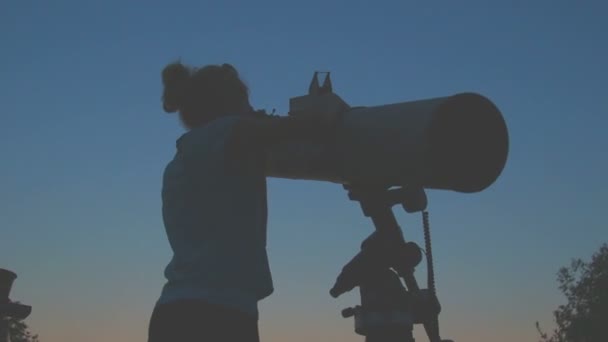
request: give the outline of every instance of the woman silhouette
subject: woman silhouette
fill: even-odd
[[[167,280],[156,304],[149,323],[149,342],[222,341],[259,341],[257,302],[274,292],[266,249],[266,176],[264,166],[264,151],[269,146],[295,140],[321,141],[329,137],[340,113],[348,106],[336,97],[326,97],[305,113],[284,117],[273,117],[254,111],[249,102],[248,91],[234,67],[228,64],[191,68],[178,62],[167,65],[162,72],[164,110],[169,113],[177,112],[187,131],[177,141],[175,154],[164,170],[162,192],[162,211],[165,228],[173,256],[164,273]]]

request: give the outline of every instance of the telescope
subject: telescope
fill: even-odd
[[[273,147],[267,155],[267,176],[282,178],[324,181],[348,185],[359,184],[380,187],[402,186],[414,184],[429,189],[451,190],[466,193],[478,192],[488,187],[497,179],[505,165],[508,151],[508,138],[506,124],[498,108],[487,97],[474,93],[460,93],[456,95],[369,107],[352,107],[343,114],[332,141],[326,144],[294,143]],[[290,113],[309,108],[319,96],[338,96],[333,93],[330,77],[327,73],[323,86],[319,86],[317,73],[315,73],[307,95],[290,99]]]
[[[509,142],[506,124],[501,113],[494,103],[482,95],[470,91],[447,96],[375,106],[350,107],[343,113],[331,139],[323,143],[293,143],[272,147],[267,151],[266,172],[268,177],[321,181],[342,184],[351,200],[359,202],[364,215],[372,220],[376,230],[361,244],[360,251],[343,268],[329,294],[335,298],[359,286],[361,305],[343,310],[342,317],[355,317],[355,333],[365,336],[365,342],[414,342],[413,329],[414,324],[422,324],[430,342],[451,342],[440,337],[438,318],[441,308],[436,289],[426,189],[446,190],[464,193],[480,192],[494,183],[503,171],[507,159]],[[290,99],[290,114],[313,108],[320,96],[333,96],[341,100],[333,91],[329,72],[325,72],[323,86],[319,85],[318,72],[314,72],[308,94]],[[424,251],[416,243],[407,241],[391,209],[398,204],[408,213],[422,212],[425,245]],[[415,268],[425,256],[427,267],[427,288],[420,288],[414,274]]]

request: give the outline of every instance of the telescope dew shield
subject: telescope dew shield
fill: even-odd
[[[428,151],[425,157],[425,177],[423,183],[426,188],[445,189],[468,193],[481,191],[493,184],[500,175],[505,166],[508,154],[508,132],[506,124],[500,111],[490,100],[480,95],[471,93],[464,93],[449,98],[438,107],[428,131]]]
[[[500,175],[505,165],[508,153],[508,132],[503,116],[495,105],[484,96],[474,93],[461,93],[450,96],[377,106],[352,108],[345,113],[332,141],[325,144],[301,143],[292,143],[270,148],[267,157],[267,175],[271,177],[324,181],[346,184],[387,187],[417,184],[426,188],[448,190],[469,193],[481,191],[491,185]]]

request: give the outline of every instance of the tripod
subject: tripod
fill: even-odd
[[[365,342],[414,342],[413,331],[414,324],[423,324],[430,342],[449,342],[449,340],[441,340],[439,333],[438,316],[441,308],[435,292],[432,258],[428,226],[427,199],[424,190],[419,187],[404,187],[393,189],[374,187],[364,187],[344,186],[349,192],[349,198],[359,202],[365,216],[372,218],[376,231],[363,241],[360,252],[347,263],[343,268],[330,292],[331,296],[335,298],[359,286],[362,305],[342,310],[342,317],[355,317],[355,333],[365,336]],[[425,225],[426,251],[429,279],[428,289],[420,289],[414,276],[414,269],[420,262],[423,256],[420,247],[414,243],[405,241],[401,230],[391,208],[400,203],[406,211],[411,213],[422,211]],[[400,279],[405,282],[405,288]]]

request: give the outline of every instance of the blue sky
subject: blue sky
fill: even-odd
[[[440,317],[444,335],[460,341],[536,341],[535,320],[550,328],[552,310],[563,301],[556,287],[555,272],[573,257],[588,258],[608,237],[604,214],[608,198],[607,109],[607,5],[600,1],[505,2],[467,1],[418,4],[406,1],[308,1],[147,1],[3,1],[0,5],[0,98],[2,105],[0,124],[0,266],[19,273],[11,297],[33,305],[34,311],[28,322],[44,342],[68,341],[145,340],[148,317],[163,284],[162,271],[170,256],[160,217],[160,175],[183,131],[175,117],[162,112],[160,70],[177,57],[192,65],[232,62],[250,87],[252,105],[285,114],[289,98],[304,94],[314,70],[331,70],[334,90],[352,105],[377,105],[474,91],[491,98],[504,114],[510,133],[510,152],[505,171],[493,186],[478,194],[429,191],[438,291],[444,309]],[[356,292],[334,300],[327,293],[342,265],[351,258],[373,227],[338,184],[273,179],[269,181],[269,250],[276,288],[275,294],[260,304],[262,337],[266,341],[355,340],[351,321],[340,318],[341,308],[358,303]],[[396,212],[407,238],[423,244],[420,216]],[[423,285],[425,265],[420,265],[417,277]]]

